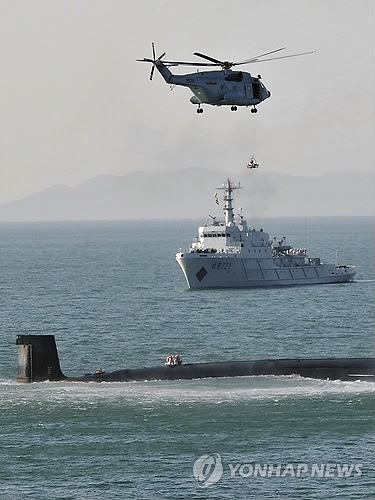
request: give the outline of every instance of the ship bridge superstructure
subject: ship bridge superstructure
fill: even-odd
[[[212,222],[208,222],[198,228],[198,235],[193,241],[189,249],[190,252],[197,253],[201,252],[208,253],[239,253],[251,247],[261,248],[261,247],[270,249],[268,253],[271,256],[272,241],[270,241],[269,234],[262,230],[249,229],[247,223],[242,214],[242,209],[240,209],[240,214],[236,217],[234,211],[233,191],[241,188],[240,184],[234,184],[228,179],[224,185],[216,189],[220,190],[224,190],[223,201],[224,205],[223,209],[224,213],[224,220],[217,220],[216,217],[210,216]]]

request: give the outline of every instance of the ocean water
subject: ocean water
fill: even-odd
[[[367,499],[374,496],[375,384],[370,382],[303,379],[299,377],[254,377],[168,382],[164,381],[96,384],[55,382],[16,384],[17,352],[16,334],[55,334],[62,368],[65,375],[80,375],[100,368],[108,370],[161,364],[168,352],[179,352],[186,362],[283,357],[339,357],[374,356],[375,252],[373,218],[297,218],[262,221],[262,227],[273,236],[287,236],[296,247],[308,247],[310,256],[320,256],[324,262],[334,262],[337,247],[341,264],[355,264],[358,272],[353,283],[284,288],[237,290],[188,290],[182,273],[173,256],[195,236],[199,221],[167,221],[0,224],[1,297],[0,375],[1,441],[0,495],[3,500],[36,499],[207,499],[333,499]]]

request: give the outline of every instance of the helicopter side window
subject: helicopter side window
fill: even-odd
[[[242,71],[238,72],[233,72],[225,77],[225,80],[228,81],[234,81],[241,82],[243,79],[243,75]]]
[[[260,99],[261,97],[261,90],[259,82],[254,82],[253,85],[253,97],[256,99]]]

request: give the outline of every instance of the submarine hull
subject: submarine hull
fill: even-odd
[[[171,367],[161,366],[132,369],[127,369],[90,374],[79,377],[66,377],[61,370],[54,335],[18,335],[15,343],[19,346],[18,361],[18,373],[17,382],[32,382],[49,380],[54,381],[60,380],[82,382],[96,381],[121,382],[155,380],[174,380],[269,375],[297,375],[310,378],[340,380],[364,380],[375,381],[375,358],[333,358],[311,359],[274,359],[183,364]]]
[[[82,379],[93,381],[129,381],[193,379],[248,376],[273,375],[297,375],[310,378],[344,380],[356,380],[361,379],[374,380],[375,370],[375,360],[366,358],[334,358],[330,359],[276,359],[241,361],[234,361],[211,363],[200,363],[188,364],[172,367],[152,367],[137,369],[118,370],[106,373],[87,375]]]

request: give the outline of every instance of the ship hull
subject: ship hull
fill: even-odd
[[[191,254],[177,254],[176,259],[184,274],[188,285],[191,289],[214,288],[251,288],[285,286],[342,283],[352,281],[356,271],[349,266],[337,267],[333,265],[327,265],[321,264],[316,266],[310,265],[295,267],[278,267],[272,264],[272,259],[268,259],[264,262],[260,259],[246,259],[236,255],[228,257],[216,254],[212,255],[203,253]]]

